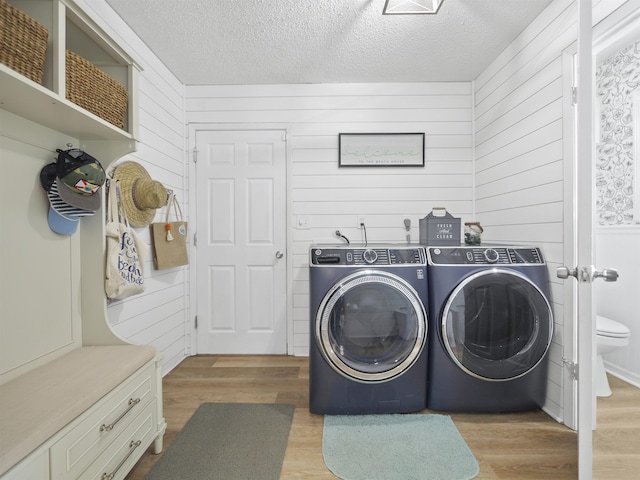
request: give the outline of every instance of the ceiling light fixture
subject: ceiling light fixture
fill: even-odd
[[[383,15],[399,15],[432,14],[436,14],[441,5],[444,0],[386,0],[383,10]]]

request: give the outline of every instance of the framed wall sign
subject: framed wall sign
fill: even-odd
[[[339,166],[425,166],[424,148],[425,144],[425,133],[339,133]]]

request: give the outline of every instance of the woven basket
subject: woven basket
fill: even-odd
[[[66,98],[77,105],[96,115],[117,127],[123,129],[127,111],[128,95],[127,89],[87,60],[67,49],[66,54]]]
[[[42,84],[48,36],[47,28],[3,0],[0,0],[0,62],[12,69],[37,83]]]

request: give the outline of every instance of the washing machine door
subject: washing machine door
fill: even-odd
[[[414,364],[424,347],[427,329],[426,316],[423,304],[414,288],[403,279],[389,272],[366,270],[351,274],[334,285],[324,298],[317,312],[315,338],[320,350],[331,367],[339,373],[351,379],[363,382],[384,382],[400,375]]]
[[[472,376],[486,380],[503,381],[519,377],[527,373],[542,361],[550,345],[553,331],[553,317],[549,303],[542,291],[525,276],[516,271],[503,269],[492,269],[479,272],[466,278],[453,291],[443,309],[441,330],[444,343],[449,355],[458,366]]]

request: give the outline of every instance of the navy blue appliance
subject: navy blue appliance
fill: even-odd
[[[424,247],[384,245],[361,247],[349,246],[313,245],[310,250],[310,412],[318,414],[341,414],[404,413],[426,409],[427,350],[426,345],[428,326],[425,304],[427,296],[426,261]]]
[[[426,249],[428,261],[430,333],[429,331],[428,392],[427,404],[429,409],[452,412],[497,412],[534,410],[540,408],[545,401],[547,378],[547,355],[553,335],[553,319],[549,299],[547,266],[538,247],[460,247],[430,247]]]

